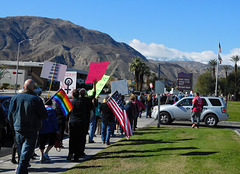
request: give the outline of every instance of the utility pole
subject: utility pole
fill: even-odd
[[[156,94],[158,95],[158,122],[157,127],[160,128],[160,93]],[[160,64],[159,62],[158,73],[158,79],[160,82]]]

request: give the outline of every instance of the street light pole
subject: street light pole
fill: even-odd
[[[157,127],[160,128],[160,120],[161,122],[160,113],[160,95],[161,97],[160,93],[156,94],[158,95],[158,122]],[[158,79],[160,82],[160,64],[159,62],[158,73]],[[156,86],[155,87],[156,89]]]
[[[17,87],[18,77],[19,63],[20,51],[20,47],[21,43],[24,43],[22,42],[29,40],[33,40],[31,39],[27,39],[20,41],[18,44],[17,58],[16,74],[15,88],[15,94],[17,90]]]

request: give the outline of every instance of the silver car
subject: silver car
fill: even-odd
[[[228,116],[227,109],[225,103],[221,97],[200,97],[203,101],[203,110],[201,114],[200,121],[205,122],[205,125],[211,127],[216,126],[219,121],[224,121],[228,120],[229,114]],[[185,97],[183,98],[177,102],[171,105],[161,105],[160,108],[160,119],[162,124],[170,124],[175,120],[190,120],[191,118],[191,111],[193,106],[192,101],[193,97]],[[153,118],[157,118],[157,112],[158,106],[155,106],[153,110],[152,116]]]

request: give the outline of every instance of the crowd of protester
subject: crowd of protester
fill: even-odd
[[[11,101],[9,111],[8,120],[12,129],[13,129],[14,139],[12,158],[12,163],[18,163],[17,173],[27,173],[27,169],[30,165],[29,160],[36,155],[34,152],[35,147],[39,147],[40,151],[40,163],[48,163],[52,160],[47,153],[55,146],[56,137],[60,143],[60,148],[64,148],[63,144],[64,132],[68,133],[69,139],[69,151],[67,156],[67,160],[77,162],[81,158],[85,156],[85,148],[87,136],[88,134],[88,143],[95,143],[94,138],[97,134],[101,135],[102,144],[111,145],[110,136],[114,137],[116,133],[120,132],[122,137],[124,133],[121,126],[107,103],[109,96],[107,96],[103,101],[99,101],[95,96],[96,86],[96,82],[94,82],[94,91],[92,96],[88,96],[85,89],[78,90],[76,89],[72,91],[73,98],[71,101],[73,107],[70,113],[65,117],[60,107],[57,103],[54,108],[52,107],[53,103],[51,99],[45,97],[45,106],[39,97],[33,93],[35,86],[33,80],[27,80],[24,84],[24,89],[23,93],[16,95]],[[133,133],[136,129],[138,120],[142,117],[142,113],[146,110],[146,118],[151,118],[151,111],[154,106],[157,105],[157,96],[151,93],[147,94],[140,93],[139,96],[132,94],[126,102],[124,96],[121,96]],[[184,97],[181,92],[179,95],[171,95],[163,94],[160,99],[161,104],[172,104]],[[18,153],[18,161],[16,161],[16,150]]]

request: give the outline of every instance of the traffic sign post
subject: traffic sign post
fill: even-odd
[[[162,81],[158,80],[159,81],[155,81],[155,92],[157,93],[158,97],[158,122],[157,126],[159,129],[160,125],[160,99],[161,95],[160,94],[164,93],[164,83]]]

